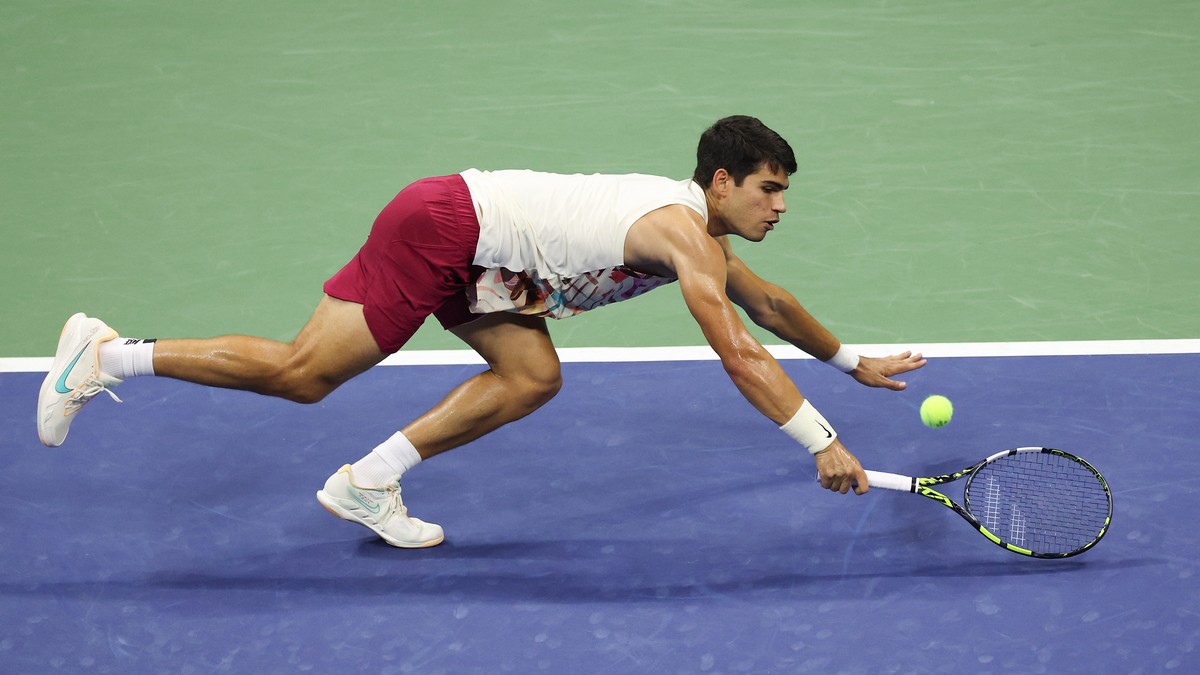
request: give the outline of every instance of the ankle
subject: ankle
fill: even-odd
[[[400,476],[421,461],[421,457],[413,445],[402,432],[397,432],[366,455],[351,466],[352,474],[356,483],[363,487],[384,485],[393,477]]]
[[[122,380],[132,377],[154,375],[153,356],[155,339],[137,339],[117,337],[99,345],[99,371],[105,375]]]

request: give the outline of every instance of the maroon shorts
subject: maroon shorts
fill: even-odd
[[[469,311],[465,290],[471,279],[471,267],[479,236],[479,227],[469,191],[460,175],[421,179],[402,190],[379,214],[363,247],[350,262],[325,283],[324,292],[333,297],[362,304],[368,326],[380,349],[389,354],[399,350],[432,313],[447,330],[478,317]]]

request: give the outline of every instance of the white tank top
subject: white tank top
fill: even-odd
[[[707,207],[702,188],[691,180],[677,181],[668,178],[638,174],[616,175],[567,175],[518,170],[488,172],[471,169],[461,174],[469,189],[480,226],[480,236],[473,263],[486,269],[474,287],[468,289],[472,313],[507,311],[561,318],[638,295],[675,279],[645,275],[624,267],[624,242],[629,229],[642,216],[664,206],[680,204],[695,210],[707,223]]]

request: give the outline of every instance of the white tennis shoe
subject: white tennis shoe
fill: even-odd
[[[37,424],[39,437],[44,446],[55,447],[61,445],[65,440],[74,417],[84,405],[101,392],[107,392],[114,400],[121,401],[108,387],[120,384],[122,380],[106,375],[99,370],[99,346],[119,335],[101,320],[87,317],[81,312],[69,317],[62,331],[54,360],[40,390],[38,399]]]
[[[409,516],[401,498],[401,490],[398,475],[378,489],[359,486],[353,482],[350,465],[346,465],[328,479],[323,489],[316,493],[318,501],[330,512],[342,519],[358,523],[373,530],[390,545],[405,548],[421,548],[435,546],[444,540],[442,527]]]

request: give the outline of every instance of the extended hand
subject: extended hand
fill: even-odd
[[[905,382],[889,379],[894,375],[905,373],[923,367],[927,362],[921,354],[913,354],[910,350],[900,354],[879,358],[860,356],[859,366],[849,374],[864,385],[885,388],[897,391],[903,390],[907,386]]]
[[[821,486],[827,489],[845,494],[852,488],[856,494],[865,494],[868,490],[868,483],[866,475],[857,459],[842,445],[840,441],[835,439],[829,448],[820,452],[815,455]]]

